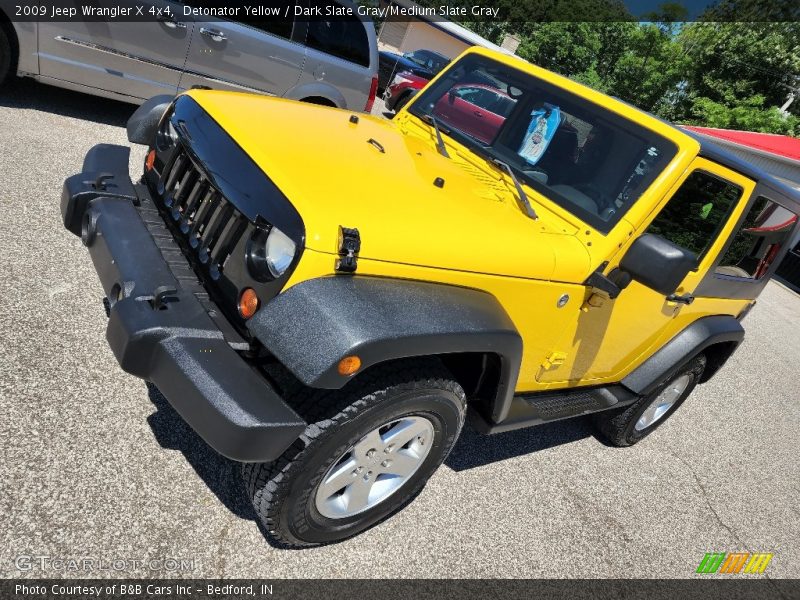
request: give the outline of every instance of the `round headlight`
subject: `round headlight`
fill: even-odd
[[[266,262],[271,274],[277,278],[284,274],[291,264],[295,255],[296,245],[288,236],[275,227],[273,227],[268,235],[266,243]]]
[[[262,229],[256,230],[250,239],[247,247],[246,256],[247,267],[251,276],[258,281],[263,282],[279,277],[284,274],[293,261],[296,249],[295,243],[276,227],[272,227],[268,232]]]

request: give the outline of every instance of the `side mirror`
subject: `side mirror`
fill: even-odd
[[[456,94],[454,90],[454,89],[451,88],[448,92],[448,99],[450,104],[453,104],[456,98]]]
[[[619,268],[634,280],[666,296],[672,295],[690,271],[696,267],[697,259],[696,255],[655,234],[645,234],[635,240],[620,262]]]

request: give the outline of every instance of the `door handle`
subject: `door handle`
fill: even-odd
[[[474,116],[478,117],[482,117],[483,115],[483,113],[479,111],[475,110],[477,111],[473,111]]]
[[[226,41],[228,39],[226,35],[221,31],[213,29],[203,27],[200,29],[200,33],[206,36],[211,38],[213,41],[218,42]]]
[[[170,29],[186,29],[186,24],[178,21],[173,18],[168,17],[164,16],[160,16],[156,19],[160,22],[166,27]]]
[[[677,295],[673,293],[666,297],[666,300],[673,303],[689,305],[692,304],[695,298],[692,294]]]

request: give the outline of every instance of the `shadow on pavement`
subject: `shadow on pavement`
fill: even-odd
[[[240,518],[258,521],[257,517],[243,490],[239,464],[218,454],[207,445],[176,412],[154,384],[147,382],[148,397],[158,410],[148,417],[148,422],[158,443],[164,448],[182,452],[189,463],[208,487],[231,512]]]
[[[0,106],[36,110],[63,116],[91,121],[102,124],[123,127],[136,108],[135,104],[130,104],[42,84],[28,78],[17,78],[0,88]]]
[[[460,471],[482,466],[511,458],[578,441],[593,436],[593,430],[586,419],[573,419],[520,430],[486,436],[480,434],[470,427],[466,425],[459,439],[445,462],[447,466],[455,471]]]
[[[206,485],[229,511],[240,518],[254,521],[265,540],[272,548],[289,549],[273,538],[258,517],[246,494],[240,473],[240,464],[220,455],[210,448],[178,414],[154,384],[147,382],[148,397],[158,410],[147,418],[157,442],[164,448],[182,452],[187,461]]]
[[[210,448],[185,422],[172,407],[156,386],[148,382],[147,386],[149,399],[157,409],[147,420],[158,443],[165,449],[180,451],[201,479],[227,509],[239,518],[254,521],[270,546],[280,548],[284,546],[272,539],[257,516],[245,493],[241,479],[239,464],[220,455]],[[455,447],[445,462],[448,467],[458,472],[580,440],[591,436],[593,431],[585,419],[575,419],[537,427],[488,436],[481,435],[469,426],[465,427]],[[414,501],[412,496],[400,510]]]

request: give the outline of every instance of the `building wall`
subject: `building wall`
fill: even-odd
[[[406,23],[385,23],[379,34],[379,44],[383,48],[403,53],[423,48],[437,51],[451,58],[455,58],[470,46],[470,45],[435,27],[423,21],[413,21]]]
[[[380,49],[384,49],[395,52],[398,52],[402,46],[408,29],[409,23],[404,21],[387,20],[382,25],[378,33],[378,41]]]

